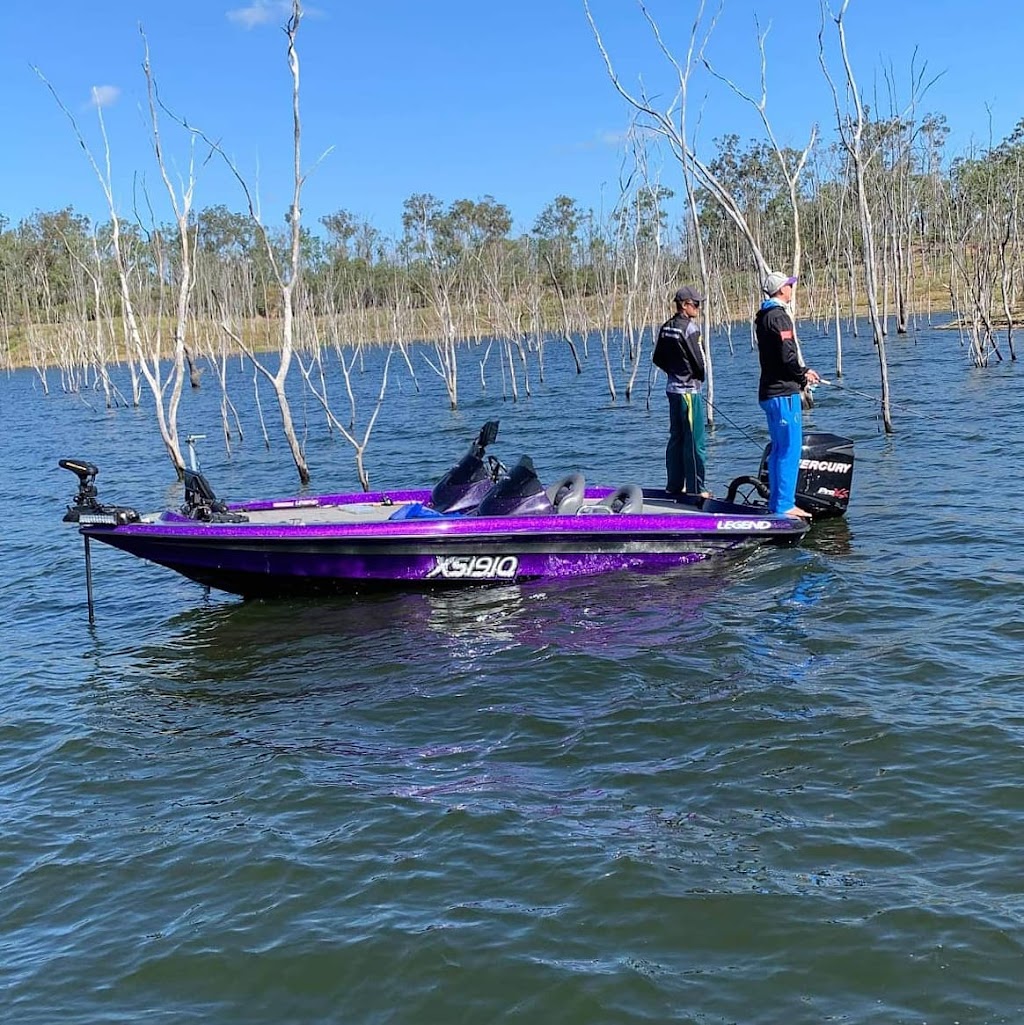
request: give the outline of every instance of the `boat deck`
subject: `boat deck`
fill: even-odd
[[[280,525],[299,526],[382,523],[394,519],[400,510],[420,504],[412,501],[369,501],[320,503],[314,500],[276,504],[272,507],[250,508],[244,505],[232,506],[233,510],[244,514],[250,524],[262,526]],[[734,515],[764,515],[764,510],[713,500],[702,502],[695,497],[676,498],[657,491],[643,494],[642,503],[614,509],[605,504],[608,495],[588,496],[579,510],[570,514],[553,513],[557,517],[579,517],[633,515],[657,516]],[[428,515],[409,518],[433,518]],[[447,518],[464,518],[457,514]]]

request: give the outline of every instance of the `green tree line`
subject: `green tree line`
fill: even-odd
[[[431,194],[412,195],[402,205],[402,234],[391,238],[355,213],[341,208],[301,231],[303,306],[317,311],[346,311],[379,341],[388,339],[389,317],[380,315],[397,302],[414,310],[415,332],[431,338],[448,331],[465,338],[512,329],[572,332],[598,325],[612,295],[612,316],[618,326],[636,294],[696,276],[693,219],[680,206],[672,188],[643,180],[625,189],[612,213],[603,220],[569,196],[556,196],[525,234],[514,235],[512,211],[491,196],[445,203]],[[929,116],[917,122],[899,118],[871,121],[869,194],[879,232],[878,278],[883,288],[887,325],[905,333],[914,314],[951,308],[967,330],[977,363],[1013,355],[1013,329],[1020,305],[1021,273],[1020,223],[1024,120],[1006,139],[986,150],[945,161],[946,126],[943,117]],[[70,208],[35,213],[15,224],[0,214],[0,356],[7,365],[94,361],[94,335],[82,327],[105,319],[112,327],[108,351],[116,357],[121,298],[113,268],[110,224],[96,222]],[[264,237],[248,214],[217,205],[193,210],[189,219],[196,285],[190,298],[197,323],[216,324],[226,309],[243,320],[274,317],[278,291],[269,263],[268,243],[283,261],[289,241],[285,227]],[[837,307],[847,318],[859,311],[858,231],[847,164],[838,146],[817,145],[799,194],[802,252],[802,315],[823,316]],[[795,247],[786,182],[767,144],[729,134],[716,139],[709,167],[735,200],[769,258],[782,267]],[[712,305],[721,321],[744,318],[758,291],[747,245],[714,197],[699,187],[694,192],[699,228],[718,302]],[[123,221],[120,229],[134,284],[149,313],[160,313],[162,293],[177,275],[180,256],[176,226]],[[645,270],[629,274],[639,259]]]

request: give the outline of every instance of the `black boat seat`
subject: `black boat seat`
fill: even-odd
[[[644,501],[642,489],[633,483],[621,487],[598,503],[598,508],[616,514],[642,514]]]
[[[557,513],[563,515],[575,515],[581,509],[585,495],[585,480],[581,473],[575,472],[565,476],[547,488],[546,493]]]

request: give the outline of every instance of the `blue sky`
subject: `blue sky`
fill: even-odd
[[[517,231],[528,231],[538,213],[558,194],[569,194],[586,207],[608,210],[618,196],[629,110],[611,86],[579,0],[309,0],[299,36],[305,166],[333,147],[309,178],[304,195],[305,223],[344,207],[388,234],[399,233],[402,202],[415,192],[432,192],[444,202],[491,195],[511,208]],[[290,3],[267,0],[44,0],[29,5],[6,0],[0,42],[0,89],[4,98],[4,142],[0,156],[0,213],[12,220],[68,205],[93,217],[106,219],[104,198],[63,114],[32,68],[38,66],[76,118],[99,156],[102,152],[93,95],[103,102],[119,210],[128,217],[145,188],[158,221],[171,215],[153,158],[145,101],[140,24],[145,30],[160,91],[167,105],[220,141],[258,193],[267,223],[280,222],[290,196],[290,84],[282,30]],[[851,0],[846,26],[856,73],[864,91],[885,90],[883,69],[890,69],[905,100],[914,56],[933,83],[918,108],[947,115],[954,153],[1005,137],[1024,114],[1024,86],[1017,71],[1024,33],[1017,3],[983,0],[969,6],[952,0]],[[832,101],[817,60],[818,0],[793,0],[781,5],[725,0],[708,51],[719,71],[756,93],[760,70],[754,17],[771,29],[767,40],[769,112],[781,141],[802,148],[815,121],[831,136]],[[591,8],[623,81],[669,97],[673,80],[635,0],[591,0]],[[731,131],[747,138],[760,134],[755,115],[704,74],[691,84],[692,100],[702,108],[702,142]],[[692,0],[649,0],[649,9],[681,59],[698,4]],[[237,182],[215,161],[200,171],[194,205],[245,209]],[[167,119],[162,125],[165,151],[179,170],[188,166],[188,138]],[[654,156],[664,185],[679,187],[678,170],[670,158]]]

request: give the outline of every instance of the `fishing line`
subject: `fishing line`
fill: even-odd
[[[715,413],[728,423],[749,441],[759,449],[763,449],[763,442],[750,434],[748,430],[738,424],[723,412],[720,407],[706,399],[705,400],[708,406],[713,409]]]
[[[855,396],[866,399],[880,406],[881,400],[879,396],[853,389],[840,382],[833,382],[822,378],[819,383],[827,386],[841,389]],[[937,422],[942,421],[940,417],[912,409],[900,403],[889,402],[891,407],[907,414],[920,417]]]

